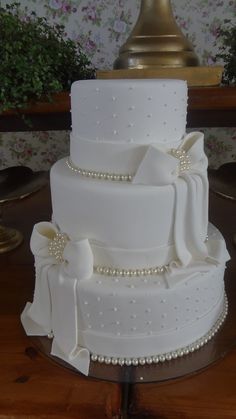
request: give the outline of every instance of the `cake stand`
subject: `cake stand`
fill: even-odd
[[[13,228],[7,227],[3,224],[3,208],[12,203],[22,199],[39,190],[48,182],[47,173],[42,171],[38,172],[33,172],[30,168],[23,166],[15,166],[0,170],[0,253],[5,253],[19,246],[23,240],[23,236],[21,232]]]

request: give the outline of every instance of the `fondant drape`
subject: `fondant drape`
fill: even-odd
[[[141,163],[133,179],[133,184],[142,184],[162,186],[173,185],[175,192],[174,236],[174,243],[178,259],[182,266],[186,266],[193,260],[202,260],[207,257],[208,253],[205,241],[207,236],[208,218],[208,191],[207,168],[207,158],[204,152],[204,137],[202,133],[198,132],[187,134],[180,148],[166,153],[152,145],[147,150]]]
[[[52,354],[57,355],[69,362],[82,372],[87,375],[89,367],[89,354],[87,350],[78,346],[78,336],[79,322],[77,310],[77,294],[76,289],[78,280],[85,280],[91,277],[93,270],[93,255],[88,240],[72,241],[68,239],[62,252],[62,261],[57,259],[58,254],[56,249],[57,243],[55,243],[55,256],[49,250],[51,242],[55,239],[58,232],[56,228],[52,223],[43,222],[35,225],[31,238],[31,249],[35,258],[36,279],[34,299],[32,305],[28,302],[21,316],[22,323],[28,335],[49,335],[52,330],[55,336],[52,343]],[[67,310],[63,310],[66,305]]]

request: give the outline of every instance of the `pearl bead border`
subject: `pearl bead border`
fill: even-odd
[[[128,278],[132,277],[151,276],[156,275],[160,275],[168,271],[169,267],[172,262],[169,262],[171,263],[165,265],[147,268],[131,269],[114,268],[110,267],[102,266],[94,266],[94,272],[100,275],[116,277],[128,277]]]
[[[79,174],[88,178],[110,181],[123,182],[132,182],[133,176],[134,175],[128,174],[116,174],[112,173],[100,172],[92,170],[86,170],[75,166],[72,162],[70,158],[68,157],[66,161],[66,163],[68,167],[71,171]]]
[[[173,351],[165,353],[144,357],[131,358],[115,357],[110,357],[93,353],[90,354],[91,361],[96,362],[103,364],[117,366],[141,366],[161,363],[175,359],[183,357],[200,349],[212,339],[218,331],[224,322],[228,312],[228,302],[225,294],[224,307],[222,312],[220,316],[214,325],[209,332],[202,337],[191,344]]]
[[[123,174],[103,172],[85,169],[80,168],[74,165],[70,157],[67,157],[66,163],[69,169],[73,172],[88,178],[96,179],[101,180],[121,182],[132,182],[134,175],[130,174]],[[185,150],[171,149],[170,153],[173,157],[178,158],[180,163],[179,166],[179,174],[180,174],[191,169],[191,157],[187,154]]]
[[[127,277],[128,280],[131,277],[152,276],[156,275],[160,275],[168,271],[169,267],[171,263],[165,265],[147,268],[131,269],[117,268],[106,266],[101,266],[97,265],[93,266],[93,272],[103,276],[116,277]],[[67,235],[64,233],[57,232],[53,238],[53,239],[49,240],[48,247],[48,251],[49,255],[55,257],[57,263],[63,263],[64,259],[63,255],[64,249],[69,240]]]

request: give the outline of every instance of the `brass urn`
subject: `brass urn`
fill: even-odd
[[[175,67],[198,66],[199,62],[197,57],[194,52],[191,43],[186,39],[176,22],[172,10],[170,0],[141,0],[141,7],[139,16],[137,22],[125,44],[120,49],[119,56],[114,63],[114,69],[134,68],[139,69],[167,67]]]

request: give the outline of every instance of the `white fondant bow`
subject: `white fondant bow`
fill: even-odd
[[[193,173],[203,173],[207,168],[207,158],[204,153],[203,146],[204,138],[202,133],[198,132],[187,134],[180,148],[176,149],[174,154],[173,152],[167,153],[159,149],[153,144],[149,146],[133,178],[132,182],[135,184],[142,184],[162,186],[174,183],[179,176],[184,176],[186,172]],[[180,160],[176,155],[178,151],[183,151],[189,159],[189,168],[185,170],[180,170]]]
[[[193,260],[205,260],[208,255],[207,247],[205,241],[207,235],[208,219],[208,201],[207,158],[204,152],[204,137],[202,133],[198,132],[187,134],[179,149],[173,150],[169,154],[157,149],[153,144],[149,147],[140,164],[133,179],[133,184],[144,184],[160,186],[169,185],[173,185],[175,192],[174,224],[173,229],[174,240],[177,256],[182,266],[186,266]]]
[[[52,354],[57,355],[74,366],[86,375],[88,373],[89,365],[89,354],[87,350],[78,346],[78,326],[77,299],[77,293],[76,289],[78,280],[85,280],[90,278],[93,272],[93,254],[88,240],[71,241],[65,236],[60,234],[56,227],[52,223],[46,222],[42,222],[35,225],[32,234],[30,244],[35,260],[36,277],[34,298],[32,304],[28,303],[23,312],[21,318],[24,327],[28,335],[49,335],[53,330],[54,338],[52,345]]]
[[[93,272],[93,255],[88,239],[77,240],[71,240],[59,232],[55,225],[49,222],[40,222],[34,226],[30,243],[31,250],[35,257],[35,263],[37,267],[41,266],[50,265],[61,264],[61,268],[70,276],[81,280],[90,278]],[[60,246],[61,259],[60,257],[59,261],[56,257],[56,246]],[[55,250],[50,252],[50,246],[55,240]],[[60,236],[57,238],[57,233]]]

